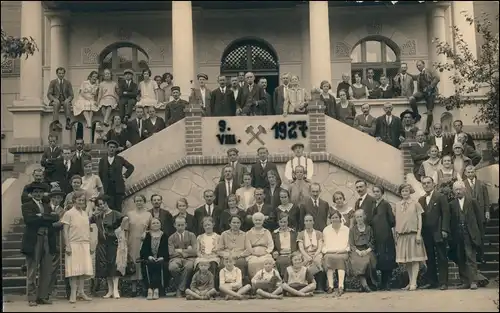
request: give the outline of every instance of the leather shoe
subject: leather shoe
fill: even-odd
[[[447,290],[448,288],[448,286],[444,284],[440,286],[440,290]]]
[[[52,304],[52,301],[48,299],[37,299],[36,303],[37,302],[39,304],[44,305],[48,305]]]
[[[35,301],[29,301],[28,303],[30,307],[38,306],[38,303]]]
[[[458,286],[457,289],[469,289],[471,286],[467,284],[462,284]]]
[[[420,286],[419,289],[431,289],[432,285],[430,284],[427,284]]]
[[[470,286],[471,291],[472,290],[474,290],[478,289],[478,287],[476,283],[472,283]]]

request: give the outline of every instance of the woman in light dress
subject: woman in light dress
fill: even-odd
[[[294,172],[295,176],[295,180],[290,184],[288,189],[290,194],[290,201],[295,204],[300,205],[298,204],[303,204],[306,200],[310,198],[310,191],[309,193],[310,183],[306,179],[305,170],[304,166],[300,165],[296,165]]]
[[[197,257],[195,261],[194,268],[196,269],[198,264],[202,261],[208,262],[210,272],[214,275],[216,283],[218,280],[218,272],[220,259],[218,254],[220,238],[220,235],[214,232],[214,223],[212,217],[206,216],[208,217],[204,217],[202,222],[205,232],[197,237]],[[217,282],[216,285],[217,288]]]
[[[84,293],[84,280],[91,278],[94,274],[91,255],[90,236],[90,229],[89,216],[85,211],[87,204],[87,199],[85,191],[76,191],[73,195],[73,207],[66,212],[61,219],[63,226],[65,245],[65,277],[70,279],[70,284],[71,290],[69,302],[74,304],[78,298],[88,301],[93,300]]]
[[[144,195],[135,195],[134,200],[136,208],[129,211],[127,214],[129,222],[128,237],[128,252],[131,260],[135,262],[140,258],[140,252],[141,246],[146,234],[146,232],[149,228],[152,218],[151,214],[147,209],[145,205],[146,203],[146,199]],[[137,283],[142,280],[141,263],[136,263],[136,272],[128,277],[127,277],[132,283],[131,291],[133,296],[137,294]]]
[[[435,172],[433,176],[432,176],[434,181],[438,187],[444,183],[449,182],[456,179],[457,180],[462,180],[460,173],[456,172],[453,165],[452,156],[450,155],[446,155],[441,158],[441,167]]]
[[[299,250],[303,256],[304,260],[304,264],[308,269],[309,272],[314,276],[323,271],[322,261],[323,257],[322,253],[323,241],[323,235],[321,231],[314,229],[314,217],[310,214],[306,214],[304,217],[304,231],[299,232],[297,236],[297,241]],[[316,279],[319,286],[326,287],[320,283],[322,279]]]
[[[145,69],[142,73],[144,80],[139,83],[139,89],[140,99],[137,103],[137,106],[142,107],[148,107],[152,106],[156,108],[160,108],[163,104],[158,102],[158,92],[159,88],[157,84],[151,77],[151,72],[149,69]]]
[[[251,186],[252,178],[252,177],[250,173],[245,173],[243,176],[243,183],[241,187],[237,189],[235,193],[238,198],[239,202],[239,205],[241,209],[247,211],[249,207],[253,206],[255,203],[255,198],[254,194],[255,192],[255,188]]]
[[[307,114],[307,106],[310,99],[310,94],[305,89],[300,87],[300,83],[298,75],[293,75],[290,80],[289,87],[286,91],[284,95],[283,116],[287,116],[289,114]]]
[[[218,252],[221,259],[228,256],[233,256],[235,260],[235,266],[239,268],[242,272],[243,277],[247,277],[247,262],[245,258],[249,256],[249,252],[246,249],[246,241],[245,232],[241,230],[242,223],[243,221],[240,216],[236,215],[232,215],[229,221],[230,229],[223,232],[220,237],[219,244],[219,250]]]
[[[430,177],[434,177],[436,172],[441,168],[441,160],[439,156],[439,148],[435,145],[434,145],[429,148],[428,152],[429,158],[423,162],[422,163],[419,170],[420,176],[422,177],[426,176]]]
[[[274,249],[274,242],[271,233],[266,229],[263,226],[265,216],[259,212],[252,216],[253,226],[246,234],[246,249],[251,255],[247,257],[248,267],[248,271],[249,277],[254,277],[257,272],[264,267],[264,262],[266,258],[272,258],[271,254]]]
[[[99,111],[99,106],[96,101],[96,98],[99,85],[98,84],[98,71],[92,71],[89,75],[87,79],[81,84],[78,97],[73,106],[73,116],[79,116],[83,112],[84,117],[86,121],[86,127],[91,129],[92,123],[93,113]]]
[[[157,84],[159,88],[158,89],[158,102],[161,103],[166,103],[165,100],[165,95],[164,91],[161,87],[163,83],[163,79],[162,76],[158,75],[157,74],[154,78],[154,80]]]
[[[361,82],[361,77],[359,73],[355,73],[354,75],[355,83],[351,85],[353,97],[355,99],[367,99],[369,95],[369,92],[367,86],[363,85]]]
[[[110,118],[112,110],[116,108],[118,103],[118,86],[116,82],[112,80],[112,74],[109,69],[105,69],[103,73],[103,81],[99,84],[98,106],[102,109],[102,113],[104,117],[103,124],[108,128],[110,124]]]
[[[340,191],[335,191],[332,197],[333,199],[333,205],[330,209],[329,216],[331,216],[335,211],[340,213],[342,217],[342,223],[349,228],[351,227],[353,222],[354,216],[354,212],[353,208],[348,205],[346,201],[344,193]],[[327,223],[328,226],[331,222],[331,220],[330,219]]]

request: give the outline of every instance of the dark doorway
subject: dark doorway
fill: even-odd
[[[275,88],[279,86],[279,76],[277,75],[270,75],[255,73],[255,82],[258,83],[260,79],[261,78],[265,78],[267,81],[267,86],[266,90],[272,97],[275,89]]]

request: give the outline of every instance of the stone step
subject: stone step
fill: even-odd
[[[26,276],[18,276],[16,277],[3,277],[2,282],[2,287],[22,287],[26,288]]]
[[[2,240],[5,241],[20,241],[22,240],[23,232],[11,232],[7,233],[2,236]]]
[[[3,294],[6,295],[25,295],[26,293],[26,287],[25,285],[23,286],[17,286],[7,287],[3,286],[2,289]]]
[[[20,251],[19,249],[2,249],[2,258],[17,257],[24,257]]]
[[[496,261],[498,262],[500,260],[499,253],[497,252],[486,252],[485,251],[484,256],[485,261],[489,262]]]
[[[481,272],[484,276],[490,280],[490,283],[497,278],[498,278],[499,274],[498,267],[497,270],[493,271],[481,271]]]
[[[21,268],[25,263],[25,257],[13,257],[11,258],[2,258],[2,268],[5,267],[15,267],[19,268],[20,271],[21,269]]]
[[[499,251],[499,243],[498,241],[496,242],[490,242],[485,244],[484,248],[484,252],[488,252],[497,253],[498,255]]]
[[[6,240],[2,241],[2,250],[12,250],[17,249],[19,252],[22,246],[22,241],[18,240],[14,241],[8,240],[9,241]]]
[[[25,275],[25,273],[22,273],[21,267],[11,267],[3,266],[2,269],[2,277],[16,277]]]
[[[485,242],[488,243],[498,243],[499,241],[499,234],[497,233],[495,234],[486,234],[485,237]]]
[[[485,264],[479,264],[478,267],[481,272],[492,272],[496,271],[498,274],[499,270],[499,262],[497,261],[487,261],[487,263]]]
[[[485,234],[490,234],[495,235],[499,236],[498,235],[500,231],[498,223],[497,225],[490,226],[486,226],[485,230]]]

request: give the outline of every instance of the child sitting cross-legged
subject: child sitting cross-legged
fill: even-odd
[[[287,268],[284,277],[282,287],[283,291],[288,293],[288,295],[293,296],[302,297],[313,296],[313,292],[316,287],[316,282],[313,276],[307,269],[307,267],[303,266],[303,262],[304,262],[302,254],[299,252],[294,252],[291,256],[292,265]]]
[[[264,268],[258,271],[252,279],[252,287],[256,294],[262,298],[273,299],[282,299],[282,287],[281,289],[282,280],[278,271],[274,268],[275,262],[273,258],[269,258],[264,261]]]
[[[242,286],[242,274],[240,269],[234,265],[234,256],[230,255],[224,258],[224,268],[220,269],[219,279],[220,283],[219,288],[220,292],[226,296],[226,300],[236,299],[241,300],[245,298],[244,295],[248,293],[251,289],[251,285]]]
[[[207,300],[215,296],[217,292],[214,287],[214,275],[209,271],[210,266],[209,262],[205,260],[201,260],[198,264],[198,271],[194,275],[191,282],[190,288],[185,291],[187,300]]]

